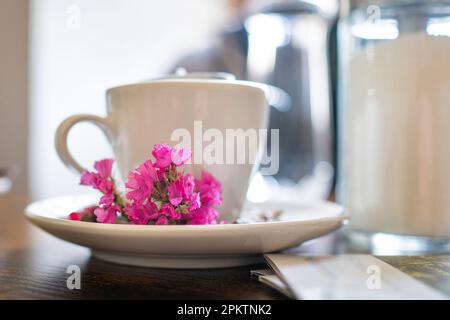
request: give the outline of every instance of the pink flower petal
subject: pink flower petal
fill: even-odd
[[[103,159],[105,160],[101,160],[94,163],[94,167],[101,178],[105,179],[111,176],[112,171],[112,167],[114,160],[112,159]]]
[[[183,197],[185,201],[189,201],[193,193],[195,186],[195,178],[190,174],[186,174],[180,179],[182,182]]]
[[[114,193],[112,192],[111,192],[104,194],[100,199],[99,203],[100,205],[104,205],[108,206],[112,205],[115,199]]]
[[[179,213],[175,211],[175,210],[172,206],[168,204],[164,204],[159,211],[160,214],[172,220],[178,220],[182,218],[182,214]]]
[[[200,208],[201,204],[200,195],[199,193],[193,193],[191,196],[190,200],[190,204],[188,210],[191,211],[195,210],[199,208]]]
[[[71,220],[80,221],[81,219],[81,214],[78,212],[71,212],[73,213],[69,214],[69,219]]]
[[[130,191],[126,195],[127,198],[136,202],[142,202],[151,196],[153,189],[154,182],[158,180],[157,173],[153,167],[151,162],[147,161],[136,169],[136,170],[129,173],[127,181],[125,185]]]
[[[181,166],[183,165],[190,160],[192,155],[192,151],[186,148],[180,148],[179,150],[173,149],[172,150],[171,155],[171,159],[173,163],[177,166]]]
[[[97,182],[96,180],[94,188],[98,189],[100,191],[105,194],[108,194],[113,193],[114,189],[114,184],[111,180],[98,177]]]
[[[156,222],[157,225],[168,225],[169,223],[168,218],[167,220],[166,216],[160,216]]]
[[[207,207],[203,206],[198,209],[191,212],[189,215],[188,223],[186,224],[193,225],[200,225],[215,224],[217,223],[218,211],[211,207]]]
[[[156,144],[153,149],[152,154],[155,158],[155,161],[154,166],[158,168],[164,169],[168,167],[172,162],[171,155],[172,151],[172,147],[166,144]]]
[[[114,185],[109,175],[104,175],[110,172],[110,167],[108,170],[108,166],[110,166],[112,160],[103,160],[95,163],[96,168],[100,169],[101,173],[90,172],[85,170],[82,174],[80,178],[80,184],[82,185],[91,186],[96,189],[101,191],[103,193],[108,193],[113,192]]]
[[[200,192],[201,201],[202,205],[210,206],[222,204],[222,186],[220,182],[215,179],[213,175],[203,170],[201,179],[196,181],[197,190]]]
[[[86,170],[84,170],[80,178],[80,184],[82,185],[89,186],[93,186],[94,184],[95,176],[96,175]]]
[[[182,184],[180,180],[178,180],[174,182],[168,187],[169,200],[172,205],[176,206],[178,205],[182,202],[183,198],[183,188]]]
[[[157,213],[157,206],[151,202],[147,202],[146,204],[134,203],[128,203],[125,208],[125,212],[134,225],[135,224],[144,225],[148,223],[150,219],[154,219],[154,214]]]
[[[108,224],[113,224],[116,222],[117,218],[117,212],[121,209],[117,207],[119,206],[110,206],[108,207],[98,207],[94,212],[97,218],[97,222]]]

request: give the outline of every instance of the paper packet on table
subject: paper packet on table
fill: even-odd
[[[270,286],[293,299],[323,299],[327,300],[344,299],[411,299],[415,300],[446,299],[446,296],[388,264],[370,255],[307,256],[284,254],[268,254],[264,256],[272,270],[254,270],[251,275],[258,277],[258,280]]]

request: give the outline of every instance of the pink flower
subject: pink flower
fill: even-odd
[[[154,182],[158,180],[157,173],[151,161],[149,160],[145,162],[134,171],[130,172],[128,176],[128,180],[125,186],[132,191],[129,191],[126,195],[127,198],[136,202],[142,202],[146,199],[150,197],[153,189]]]
[[[172,206],[168,204],[164,204],[159,211],[159,214],[171,219],[172,220],[179,220],[182,218],[182,214],[175,211],[175,210]]]
[[[96,174],[94,173],[92,173],[86,170],[84,170],[80,178],[80,184],[82,185],[96,187]]]
[[[196,181],[195,189],[198,191],[196,200],[194,197],[191,201],[190,211],[188,217],[188,224],[216,224],[219,213],[214,207],[216,205],[220,205],[222,202],[222,184],[214,178],[210,173],[203,171],[202,174],[201,179]]]
[[[222,204],[222,186],[220,182],[213,177],[213,175],[203,170],[202,174],[201,179],[196,181],[197,190],[200,194],[201,202],[202,206],[204,205],[209,206],[218,205]]]
[[[191,211],[195,210],[201,207],[200,193],[193,193],[190,198],[190,204],[188,210]]]
[[[193,200],[197,200],[195,195],[193,193],[195,185],[195,179],[191,174],[186,174],[181,176],[168,187],[168,191],[170,203],[175,206],[179,205],[184,199],[185,204]]]
[[[186,148],[180,148],[179,150],[173,149],[172,148],[171,155],[171,161],[177,166],[181,166],[191,159],[192,154],[191,150],[190,150]]]
[[[179,179],[171,184],[168,188],[169,200],[172,205],[176,206],[180,204],[182,202],[183,198],[183,185],[181,179]]]
[[[99,207],[94,210],[94,213],[97,218],[97,222],[109,224],[113,224],[116,222],[117,218],[117,213],[120,212],[120,207],[116,205],[112,205],[114,206],[109,206]]]
[[[202,206],[198,209],[193,211],[189,214],[189,219],[187,224],[192,225],[196,225],[215,224],[217,223],[218,211],[212,207]]]
[[[80,180],[80,184],[83,185],[91,186],[105,194],[113,193],[114,186],[112,180],[111,176],[112,166],[114,160],[110,159],[106,159],[95,162],[94,167],[97,172],[90,172],[86,170],[82,173]]]
[[[112,191],[113,187],[113,185],[111,181],[107,178],[102,178],[99,174],[94,172],[90,172],[85,170],[82,174],[80,180],[80,184],[82,185],[91,186],[96,189],[101,191],[103,193],[108,193]]]
[[[166,216],[160,216],[156,222],[156,225],[168,225],[169,223],[169,221]]]
[[[69,219],[71,220],[80,221],[81,219],[81,214],[78,212],[73,212],[69,214]]]
[[[112,171],[112,167],[114,160],[112,159],[103,159],[105,160],[101,160],[94,163],[94,167],[97,171],[100,177],[104,179],[106,179],[111,176]]]
[[[157,214],[157,206],[152,202],[148,201],[147,203],[143,204],[136,204],[138,203],[129,204],[125,207],[125,211],[129,219],[133,224],[144,225],[148,223],[150,219],[154,218],[154,215]]]
[[[173,198],[173,205],[178,205],[183,200],[188,200],[190,195],[192,194],[195,182],[194,178],[189,174],[184,175],[179,175],[178,179],[168,186],[169,198]]]
[[[105,194],[112,193],[114,188],[113,183],[112,181],[106,178],[102,178],[101,176],[96,173],[85,171],[84,171],[80,179],[80,183],[81,185],[85,185],[92,186],[93,188],[98,190]]]
[[[170,146],[166,144],[156,144],[153,149],[152,154],[155,158],[155,167],[162,169],[164,169],[171,165],[172,161],[172,157],[171,156],[173,148]]]
[[[126,215],[131,224],[154,224],[158,225],[178,223],[199,224],[217,224],[218,211],[214,208],[222,203],[222,185],[209,172],[202,172],[201,178],[197,180],[190,174],[185,174],[177,168],[191,159],[192,152],[185,148],[177,149],[165,144],[156,144],[152,151],[155,161],[147,160],[136,169],[130,172],[125,185],[127,189],[126,200],[122,198],[111,175],[113,163],[113,159],[106,159],[94,163],[94,172],[84,171],[80,180],[80,184],[90,186],[101,191],[103,194],[99,200],[98,206],[92,207],[88,213],[80,212],[74,212],[69,215],[70,219],[74,220],[91,221],[96,220],[101,223],[115,223],[119,215]]]
[[[95,206],[90,206],[88,207],[87,207],[78,212],[73,212],[69,215],[69,219],[79,221],[83,220],[86,217],[90,215],[93,215],[95,210],[96,209],[99,207]]]
[[[190,174],[184,174],[181,179],[183,188],[183,197],[185,201],[190,200],[190,198],[193,193],[195,186],[195,178]]]
[[[100,198],[99,203],[101,205],[111,206],[113,203],[115,199],[115,196],[113,192],[110,192],[105,194]]]

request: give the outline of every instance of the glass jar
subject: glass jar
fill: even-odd
[[[349,1],[344,6],[344,13],[339,24],[340,63],[339,114],[339,152],[338,201],[345,205],[352,217],[348,234],[352,244],[367,247],[380,254],[450,251],[450,1],[391,1]]]

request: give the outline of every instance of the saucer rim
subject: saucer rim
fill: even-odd
[[[342,222],[351,218],[345,211],[344,207],[336,203],[328,201],[302,202],[286,202],[289,204],[298,204],[304,205],[313,204],[316,206],[324,206],[331,208],[329,216],[321,217],[312,217],[305,219],[298,219],[274,221],[266,221],[236,224],[232,223],[228,224],[192,225],[142,225],[120,224],[106,224],[82,221],[77,221],[54,216],[48,216],[38,213],[37,207],[42,206],[43,202],[54,201],[62,201],[71,199],[92,197],[92,194],[84,194],[80,195],[75,195],[52,197],[32,202],[25,207],[24,212],[25,217],[33,223],[42,220],[62,225],[77,227],[101,229],[106,230],[127,231],[134,230],[138,232],[142,231],[157,230],[171,231],[175,232],[197,230],[223,230],[234,229],[263,226],[265,227],[269,225],[278,226],[290,223],[317,223],[317,221],[324,221],[329,220],[334,221],[338,220]]]

